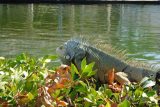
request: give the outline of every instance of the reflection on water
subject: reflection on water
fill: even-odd
[[[14,4],[0,4],[0,56],[12,57],[20,53],[25,52],[29,53],[33,55],[40,56],[48,54],[55,54],[56,47],[72,37],[77,36],[83,35],[87,38],[103,40],[121,49],[125,49],[128,51],[128,55],[132,56],[138,60],[144,60],[148,61],[152,63],[160,63],[160,19],[160,13],[158,5],[129,5],[125,4],[117,5],[119,4],[113,5],[108,4],[104,5],[53,5],[31,4],[16,5]]]

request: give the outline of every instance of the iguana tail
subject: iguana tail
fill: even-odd
[[[156,78],[155,79],[157,87],[157,95],[160,96],[160,69],[156,74]],[[158,100],[158,104],[160,107],[160,100]]]
[[[156,84],[160,85],[160,69],[156,74],[156,79],[155,77],[156,83]]]

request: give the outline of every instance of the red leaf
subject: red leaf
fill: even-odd
[[[111,107],[118,107],[118,104],[117,103],[113,103],[112,102]]]
[[[14,99],[15,99],[17,104],[19,105],[23,105],[29,102],[30,101],[27,95],[27,93],[19,93],[19,92],[15,95]]]
[[[57,106],[62,106],[67,107],[68,103],[67,102],[56,99]]]
[[[97,107],[105,107],[105,105],[101,104]]]
[[[10,106],[8,102],[0,98],[0,106],[5,107],[9,107]]]
[[[107,76],[108,81],[108,84],[112,84],[114,82],[115,76],[115,69],[114,68],[108,71],[108,76],[107,74],[108,78]]]
[[[109,88],[114,92],[121,92],[122,90],[122,86],[116,83],[112,83],[114,84],[109,85]]]

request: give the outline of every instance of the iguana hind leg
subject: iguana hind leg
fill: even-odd
[[[128,85],[131,84],[127,76],[129,76],[123,72],[118,72],[116,73],[115,74],[115,80],[121,84],[121,85],[126,84]]]

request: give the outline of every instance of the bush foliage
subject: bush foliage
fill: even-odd
[[[16,107],[47,107],[63,106],[88,107],[158,107],[158,97],[155,89],[150,86],[154,86],[154,82],[147,78],[145,78],[139,83],[128,85],[116,86],[113,88],[106,84],[101,84],[96,81],[93,77],[96,72],[92,69],[95,63],[87,64],[85,58],[81,64],[81,71],[78,71],[75,65],[71,63],[71,66],[56,64],[58,63],[54,60],[58,60],[56,56],[45,56],[41,58],[38,58],[24,54],[22,54],[13,59],[5,59],[4,57],[0,57],[0,106],[5,107],[13,106]],[[115,91],[115,88],[119,88],[119,91]]]

